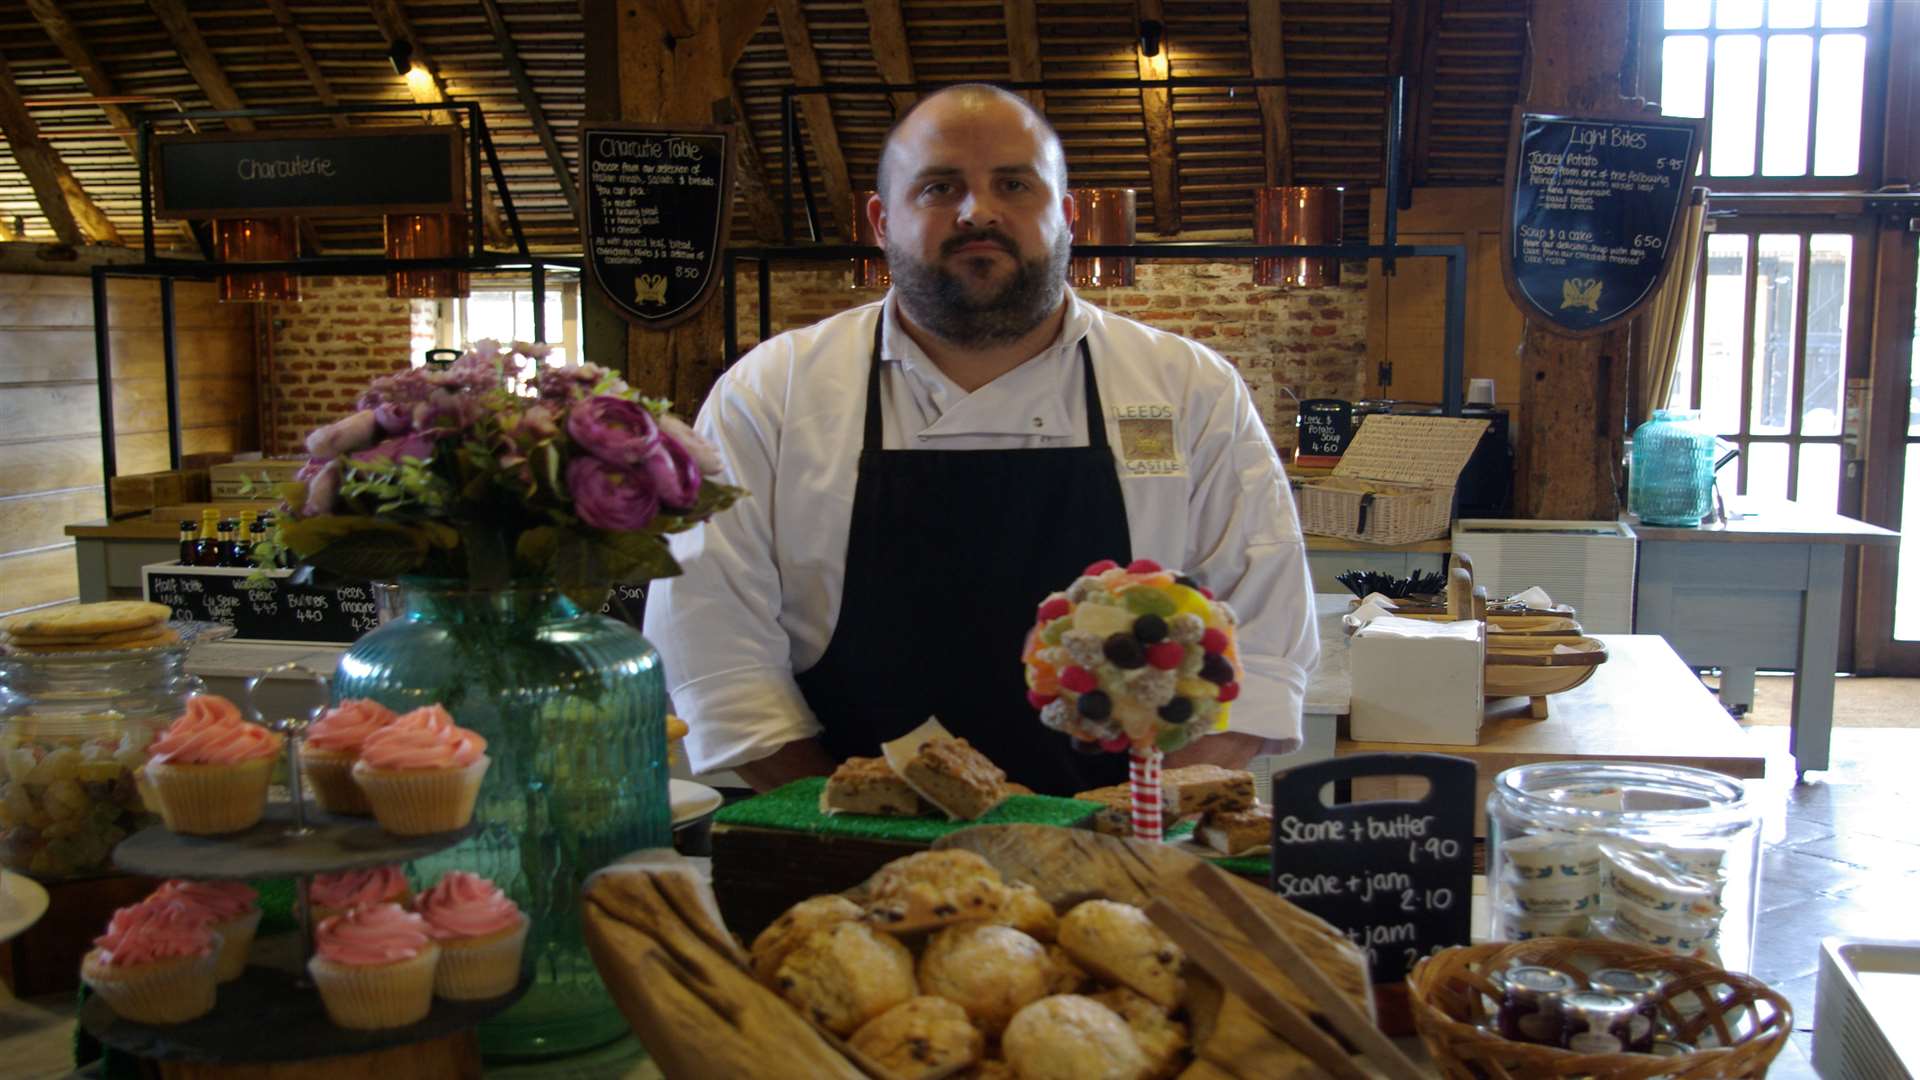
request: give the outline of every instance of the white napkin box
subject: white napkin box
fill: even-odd
[[[1350,733],[1353,740],[1451,745],[1477,745],[1484,712],[1485,624],[1471,620],[1447,623],[1382,616],[1355,632],[1349,643],[1352,686]]]

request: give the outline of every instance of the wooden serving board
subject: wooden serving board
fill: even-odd
[[[857,1064],[841,1041],[820,1031],[747,973],[745,952],[722,925],[714,896],[686,866],[642,863],[607,871],[591,881],[582,898],[585,936],[609,992],[666,1076],[748,1080],[768,1075],[775,1062],[783,1075],[835,1078],[886,1077],[882,1071]],[[1187,880],[1199,860],[1173,848],[1075,830],[1028,825],[974,827],[941,839],[934,847],[971,849],[996,866],[1008,881],[1029,883],[1059,908],[1094,896],[1143,905],[1150,897],[1170,902],[1224,942],[1273,990],[1311,1015],[1320,1011],[1288,975],[1263,959],[1245,933]],[[1324,1073],[1267,1028],[1239,998],[1225,993],[1199,970],[1189,969],[1189,1010],[1196,1058],[1183,1077],[1241,1080],[1319,1076]],[[1373,1009],[1364,955],[1329,925],[1252,882],[1235,882],[1367,1016]],[[848,893],[858,896],[865,883],[848,881]]]

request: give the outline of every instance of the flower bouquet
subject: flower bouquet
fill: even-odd
[[[648,580],[680,572],[663,537],[692,527],[733,503],[745,492],[720,482],[718,454],[660,402],[643,398],[614,373],[590,364],[544,367],[522,384],[522,368],[545,358],[548,347],[515,342],[510,348],[489,340],[479,342],[444,370],[411,369],[374,379],[350,416],[312,432],[306,444],[310,459],[293,481],[275,488],[288,507],[253,557],[264,568],[290,558],[324,572],[368,580],[420,575],[492,586],[528,578],[552,580],[584,607],[597,608],[611,583]]]

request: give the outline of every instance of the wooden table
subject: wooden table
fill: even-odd
[[[1336,755],[1375,752],[1454,754],[1474,761],[1480,774],[1476,804],[1476,835],[1485,835],[1484,804],[1494,776],[1509,767],[1545,761],[1580,760],[1663,763],[1707,769],[1739,778],[1759,778],[1765,775],[1765,753],[1732,718],[1666,641],[1654,635],[1597,635],[1609,648],[1609,658],[1582,687],[1552,697],[1549,718],[1531,720],[1527,698],[1510,698],[1490,702],[1479,745],[1469,746],[1354,741],[1343,737],[1336,743]],[[1386,780],[1354,782],[1355,799],[1408,798],[1419,793],[1405,788],[1422,782]]]
[[[1729,706],[1751,706],[1756,668],[1788,669],[1794,672],[1791,745],[1798,773],[1828,769],[1846,551],[1850,546],[1896,545],[1898,533],[1784,500],[1729,499],[1729,522],[1698,528],[1677,528],[1631,523],[1639,539],[1635,620],[1636,633],[1662,635],[1693,668],[1718,667],[1722,672],[1720,699]]]

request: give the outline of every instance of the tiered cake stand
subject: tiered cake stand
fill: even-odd
[[[98,995],[90,998],[79,1013],[83,1026],[106,1046],[158,1063],[161,1077],[267,1077],[294,1080],[383,1075],[423,1080],[479,1076],[480,1058],[472,1029],[516,1002],[532,984],[526,974],[512,992],[491,1000],[456,1002],[435,998],[429,1016],[416,1024],[392,1029],[354,1030],[333,1025],[305,969],[313,938],[307,890],[312,875],[411,861],[449,848],[475,834],[477,823],[453,832],[406,837],[389,834],[371,819],[324,814],[304,802],[299,761],[300,738],[311,716],[266,722],[286,735],[292,802],[270,805],[263,821],[247,831],[214,837],[179,835],[155,824],[117,845],[113,862],[127,872],[158,878],[227,879],[289,877],[297,880],[295,907],[301,924],[297,944],[273,937],[255,943],[247,970],[237,979],[219,987],[214,1009],[196,1020],[174,1025],[145,1025],[119,1018]]]

